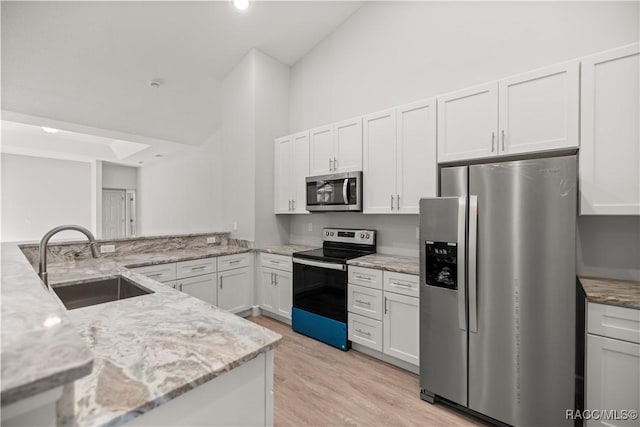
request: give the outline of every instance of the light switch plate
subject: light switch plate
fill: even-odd
[[[217,242],[217,238],[215,237],[208,237],[207,239],[207,243],[210,244],[215,244]]]
[[[308,232],[312,232],[313,230],[313,223],[309,222],[308,225]]]
[[[115,245],[101,245],[100,248],[100,253],[104,254],[105,253],[114,253],[115,251]]]

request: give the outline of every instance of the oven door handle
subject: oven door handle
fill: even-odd
[[[335,270],[346,271],[346,264],[331,263],[316,261],[298,258],[293,258],[294,263],[306,265],[315,267],[331,269]]]

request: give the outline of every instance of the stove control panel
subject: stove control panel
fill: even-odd
[[[323,241],[327,241],[347,243],[351,243],[373,245],[375,244],[375,240],[376,230],[347,229],[343,229],[325,228],[323,231]]]

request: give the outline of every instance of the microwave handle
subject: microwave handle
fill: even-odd
[[[343,196],[344,204],[347,205],[349,204],[348,195],[348,187],[349,179],[347,178],[345,178],[343,184]]]

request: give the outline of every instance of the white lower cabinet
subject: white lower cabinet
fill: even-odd
[[[176,281],[177,284],[176,289],[180,290],[180,291],[214,305],[218,305],[216,289],[216,273],[209,274],[182,279]]]
[[[260,291],[260,306],[262,310],[268,313],[272,313],[287,319],[291,319],[291,314],[293,294],[292,281],[292,266],[291,257],[264,253],[260,255],[260,266],[259,271],[260,281],[259,285]]]
[[[624,411],[640,411],[640,336],[638,332],[640,324],[640,310],[589,303],[587,309],[586,369],[585,408],[591,411],[599,411],[608,417],[587,420],[587,426],[637,426],[638,419],[625,419]],[[609,419],[608,415],[618,416]]]
[[[419,299],[390,292],[384,292],[383,342],[383,351],[384,353],[415,365],[419,365]]]
[[[217,305],[221,308],[234,313],[240,312],[250,308],[252,300],[252,284],[250,278],[250,273],[247,267],[235,269],[218,273],[218,301]]]
[[[419,280],[418,276],[407,274],[350,266],[349,271],[348,298],[348,338],[353,342],[372,349],[415,366],[419,366],[419,300],[417,290]]]

